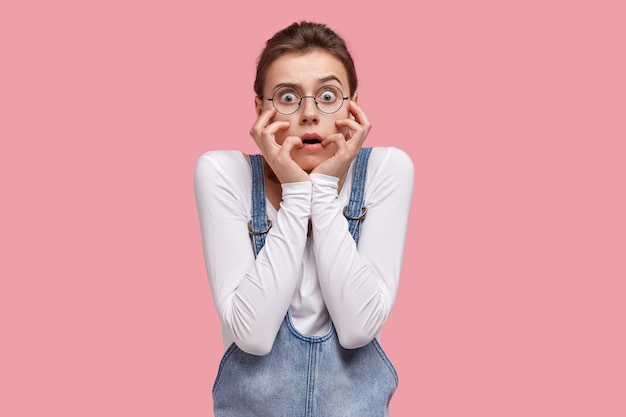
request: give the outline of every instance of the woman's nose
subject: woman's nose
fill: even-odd
[[[319,113],[317,107],[314,96],[303,96],[302,98],[300,118],[302,123],[313,122],[317,122]]]

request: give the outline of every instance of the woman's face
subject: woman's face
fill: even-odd
[[[343,97],[336,97],[342,104],[338,111],[329,115],[319,110],[313,98],[303,98],[299,107],[294,113],[288,115],[277,113],[269,122],[286,121],[290,123],[287,129],[278,131],[275,136],[277,144],[282,144],[287,136],[299,136],[304,142],[303,148],[294,148],[290,155],[300,167],[309,172],[322,162],[332,156],[336,150],[336,145],[331,144],[324,148],[319,142],[331,134],[339,133],[340,129],[335,124],[336,120],[349,118],[349,100],[342,100],[350,94],[347,73],[341,61],[328,52],[322,51],[313,51],[304,54],[288,53],[277,58],[268,68],[266,73],[263,100],[257,97],[255,101],[257,116],[272,108],[273,104],[267,99],[272,97],[280,108],[280,98],[283,103],[297,102],[299,97],[320,95],[318,101],[322,107],[324,100],[332,101],[333,93],[337,88]],[[319,89],[329,85],[331,89]]]

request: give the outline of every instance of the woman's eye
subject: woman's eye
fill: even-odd
[[[284,103],[290,104],[298,101],[298,96],[294,92],[288,91],[280,94],[280,101]]]
[[[326,102],[330,102],[334,101],[337,97],[337,96],[336,92],[331,89],[326,89],[328,90],[323,90],[318,96],[320,101]]]

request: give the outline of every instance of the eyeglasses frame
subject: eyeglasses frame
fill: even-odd
[[[321,113],[330,115],[335,113],[339,111],[343,106],[343,102],[351,97],[343,97],[343,91],[339,88],[335,86],[331,85],[324,85],[317,90],[315,95],[301,95],[299,91],[294,88],[300,97],[298,105],[294,111],[290,113],[284,113],[278,110],[278,109],[274,103],[274,96],[278,90],[276,90],[271,98],[264,98],[269,101],[270,101],[277,112],[283,115],[292,115],[298,111],[302,103],[303,99],[308,98],[313,98],[316,107]],[[332,87],[338,90],[341,94],[341,104],[338,109],[332,112],[326,112],[320,109],[319,104],[316,99],[317,94],[326,87]],[[263,99],[263,97],[260,98]]]

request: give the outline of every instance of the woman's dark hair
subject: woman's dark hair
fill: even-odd
[[[330,53],[341,61],[346,70],[349,83],[349,96],[353,95],[357,88],[357,78],[355,66],[351,55],[343,38],[324,24],[302,21],[301,23],[296,22],[274,34],[266,43],[265,47],[258,59],[254,90],[258,97],[262,97],[267,69],[277,58],[286,53],[305,53],[318,50]]]

